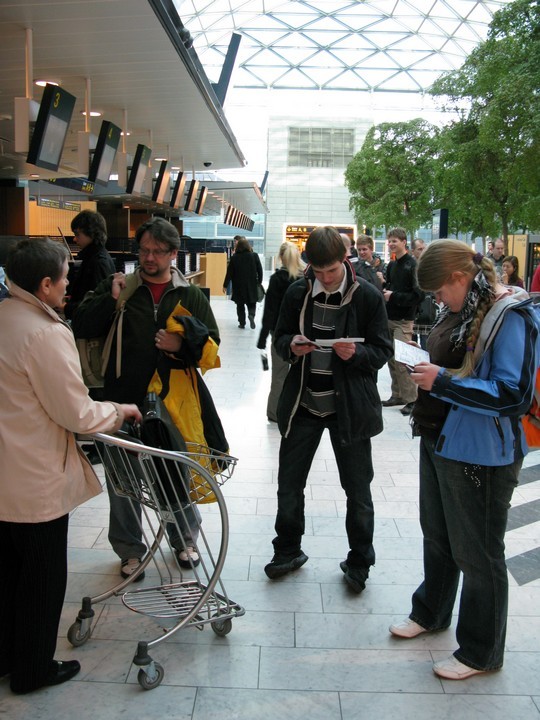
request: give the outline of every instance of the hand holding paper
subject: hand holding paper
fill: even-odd
[[[396,339],[394,341],[394,354],[395,360],[411,368],[421,362],[430,362],[430,358],[428,352],[414,345],[409,344]]]

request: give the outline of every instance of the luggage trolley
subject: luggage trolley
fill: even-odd
[[[189,624],[201,629],[208,623],[217,636],[226,636],[232,628],[232,619],[245,613],[245,609],[228,598],[220,578],[227,550],[229,530],[227,510],[220,486],[232,475],[237,459],[197,444],[187,443],[187,452],[173,452],[149,447],[132,438],[96,434],[91,436],[104,466],[106,475],[117,495],[130,498],[134,512],[140,507],[140,526],[144,540],[149,548],[140,565],[132,575],[96,597],[84,597],[77,618],[68,631],[67,638],[74,647],[82,646],[91,636],[94,613],[92,606],[113,596],[120,596],[124,605],[131,610],[149,617],[160,625],[163,634],[151,641],[139,641],[133,663],[139,667],[138,681],[143,689],[149,690],[158,686],[164,678],[164,668],[151,658],[148,651]],[[186,523],[186,512],[191,506],[214,501],[220,513],[206,514],[205,520],[212,528],[207,537],[198,519],[199,539],[194,545],[201,563],[184,572],[175,560],[176,552],[168,540],[171,530],[182,538],[181,525]],[[127,589],[153,561],[161,580],[161,584],[132,590]],[[221,533],[218,540],[214,525],[216,520],[221,523]]]

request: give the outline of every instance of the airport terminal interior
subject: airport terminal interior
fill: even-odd
[[[383,408],[385,430],[373,439],[376,562],[364,591],[359,596],[349,590],[339,566],[348,550],[344,527],[345,499],[339,482],[331,444],[326,433],[316,456],[306,489],[306,531],[303,548],[310,560],[300,570],[271,582],[262,570],[272,557],[276,503],[279,431],[265,416],[270,372],[264,372],[256,345],[259,330],[238,330],[234,303],[221,296],[210,300],[221,331],[221,367],[204,375],[223,422],[232,455],[239,459],[235,472],[222,488],[230,520],[229,546],[221,579],[230,598],[245,608],[245,615],[233,619],[231,633],[219,638],[208,626],[183,628],[152,650],[151,656],[163,666],[165,674],[160,687],[144,692],[137,682],[138,668],[132,664],[138,641],[160,636],[157,623],[125,608],[118,597],[97,605],[92,637],[80,648],[72,648],[65,635],[77,616],[83,595],[95,596],[117,584],[119,564],[107,541],[108,501],[106,492],[71,513],[69,536],[69,579],[56,657],[80,660],[82,671],[73,681],[21,697],[11,695],[7,679],[0,680],[0,709],[5,716],[19,720],[117,719],[127,714],[183,720],[362,720],[369,718],[416,720],[457,717],[473,720],[537,720],[540,716],[540,612],[540,567],[534,561],[534,550],[540,546],[540,451],[527,456],[520,486],[514,493],[506,542],[509,568],[510,605],[504,670],[458,682],[436,678],[431,664],[456,649],[455,620],[447,631],[406,641],[391,637],[388,625],[408,616],[411,596],[422,577],[422,540],[418,517],[418,438],[412,439],[408,420],[397,407]],[[219,531],[215,505],[203,505],[202,528],[210,535]],[[378,379],[381,398],[389,396],[390,379],[385,366]],[[156,572],[151,567],[139,587],[155,585]]]
[[[540,720],[540,450],[527,455],[512,502],[506,537],[510,598],[504,669],[456,682],[436,677],[431,665],[456,650],[455,619],[448,630],[406,641],[391,636],[387,626],[408,616],[411,594],[423,578],[418,492],[419,442],[398,407],[383,407],[384,431],[373,439],[376,562],[363,593],[353,594],[344,581],[340,563],[346,556],[345,500],[328,434],[323,435],[306,487],[305,566],[273,582],[263,572],[272,556],[280,437],[276,424],[266,419],[266,401],[271,380],[256,346],[263,306],[257,305],[256,330],[238,329],[235,304],[222,293],[223,271],[236,234],[247,236],[262,259],[266,286],[282,239],[324,223],[358,233],[343,180],[344,169],[373,123],[421,116],[437,124],[443,118],[425,91],[442,72],[457,68],[486,35],[490,20],[506,0],[140,0],[15,0],[0,2],[0,265],[8,244],[22,236],[50,235],[75,250],[69,222],[82,209],[98,209],[107,219],[111,249],[120,270],[131,271],[137,258],[133,241],[136,228],[154,214],[170,219],[184,236],[181,270],[207,290],[221,334],[221,367],[204,375],[238,465],[222,488],[229,523],[226,532],[216,504],[201,505],[202,526],[213,544],[228,541],[220,579],[230,597],[242,610],[222,637],[207,624],[189,624],[151,650],[165,672],[160,686],[144,691],[133,659],[138,643],[160,635],[159,623],[126,607],[118,595],[96,603],[90,638],[77,648],[67,639],[85,596],[95,598],[118,583],[120,565],[108,542],[108,500],[107,491],[71,512],[69,532],[69,580],[55,657],[79,660],[83,669],[72,681],[23,696],[10,694],[8,678],[0,679],[0,715],[19,720],[107,720],[135,714],[184,720],[340,720],[393,719]],[[72,104],[68,120],[47,107],[49,124],[37,121],[40,102],[54,81]],[[380,398],[390,397],[390,376],[386,365],[377,377]],[[151,563],[138,589],[152,587],[161,575]],[[37,127],[52,144],[34,147],[31,133]],[[104,151],[111,136],[116,138],[112,155]],[[103,465],[94,466],[104,484]],[[376,249],[384,251],[384,232]]]

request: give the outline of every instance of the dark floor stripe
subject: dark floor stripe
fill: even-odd
[[[513,530],[520,527],[531,524],[540,520],[540,499],[539,499],[510,508],[508,516],[507,531]]]
[[[540,480],[540,465],[537,465],[526,468],[524,468],[520,471],[519,478],[519,485],[522,485]]]
[[[540,577],[540,547],[507,559],[507,565],[510,572],[516,581],[520,586],[539,579]]]

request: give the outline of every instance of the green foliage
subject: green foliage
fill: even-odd
[[[358,224],[370,226],[403,226],[412,234],[422,225],[431,221],[432,192],[436,160],[437,128],[420,118],[407,122],[385,123],[372,127],[368,132],[362,147],[349,164],[345,173],[345,182],[350,194],[350,207]]]
[[[487,40],[473,51],[461,68],[440,77],[429,91],[440,100],[443,109],[452,110],[458,118],[440,131],[423,120],[381,124],[369,130],[363,145],[346,170],[345,181],[350,193],[350,206],[358,223],[370,226],[402,225],[412,234],[422,225],[431,223],[432,209],[447,206],[452,232],[471,232],[475,235],[503,235],[505,240],[510,230],[540,229],[540,2],[536,0],[514,0],[494,15]]]
[[[460,112],[460,119],[443,130],[440,137],[441,147],[438,189],[448,200],[461,223],[473,231],[494,226],[506,238],[510,228],[540,228],[540,165],[538,161],[540,145],[540,4],[536,0],[515,0],[495,15],[490,27],[488,39],[474,50],[461,68],[442,77],[431,87],[431,93],[442,99],[445,107]]]

